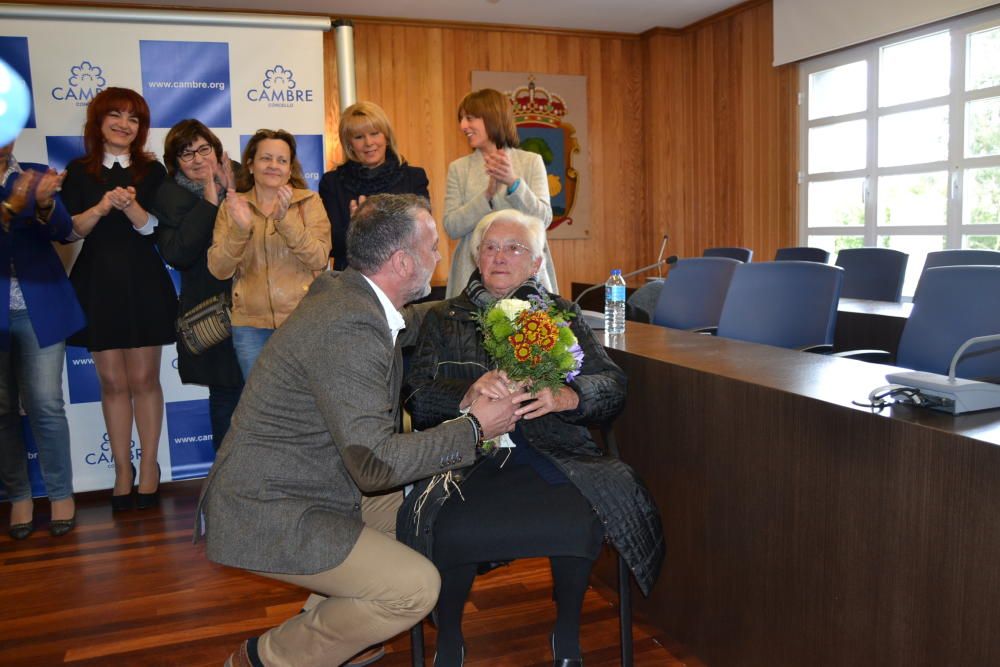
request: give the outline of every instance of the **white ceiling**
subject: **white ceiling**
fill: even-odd
[[[681,28],[737,4],[743,0],[202,0],[196,5],[188,0],[179,0],[174,6],[205,8],[281,11],[293,13],[313,13],[318,15],[387,17],[591,30],[630,33],[639,33],[654,27]],[[164,6],[161,0],[109,0],[114,3]]]

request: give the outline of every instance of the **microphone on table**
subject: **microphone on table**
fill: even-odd
[[[664,259],[663,256],[669,236],[666,232],[663,236],[657,261],[651,264],[622,275],[622,279],[627,279],[636,275],[659,268],[666,264],[674,265],[678,260],[677,255],[672,255]],[[572,301],[576,306],[585,295],[605,286],[602,282],[589,287],[584,290]]]

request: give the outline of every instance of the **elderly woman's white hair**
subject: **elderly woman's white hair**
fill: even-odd
[[[546,231],[544,223],[537,217],[531,216],[514,209],[504,209],[486,215],[481,219],[472,233],[469,246],[473,261],[478,264],[479,249],[482,239],[494,223],[500,221],[514,223],[524,228],[528,234],[528,246],[531,251],[532,259],[542,258],[538,273],[542,273],[545,268],[544,250],[546,239]]]

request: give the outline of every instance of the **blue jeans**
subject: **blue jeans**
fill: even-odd
[[[44,348],[39,347],[26,310],[10,310],[10,349],[0,351],[0,478],[11,502],[29,499],[31,495],[25,447],[18,426],[18,394],[27,413],[38,451],[40,465],[48,496],[52,500],[63,500],[73,494],[69,428],[65,415],[62,385],[62,374],[66,343],[60,342]]]
[[[275,330],[262,328],[243,326],[232,326],[232,333],[233,345],[245,382],[255,362],[265,345]]]

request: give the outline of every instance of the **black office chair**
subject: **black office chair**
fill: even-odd
[[[718,327],[723,306],[734,272],[742,264],[738,260],[721,257],[681,258],[671,270],[660,291],[651,322],[656,325],[687,330],[704,330]]]
[[[741,262],[748,263],[752,260],[753,250],[748,248],[738,247],[714,247],[703,250],[703,257],[718,257],[734,259]]]
[[[809,247],[788,247],[778,249],[775,255],[774,261],[806,261],[826,264],[829,260],[830,253],[824,249]]]
[[[896,250],[885,248],[866,247],[840,250],[835,264],[845,270],[844,282],[840,297],[895,302],[901,302],[903,285],[908,258],[907,254]]]
[[[620,660],[621,667],[633,667],[634,657],[632,622],[630,571],[625,561],[621,556],[616,554],[617,566],[617,584],[619,600]],[[411,663],[413,667],[423,667],[425,648],[423,630],[423,620],[412,627],[410,631],[411,647]],[[601,425],[600,430],[608,455],[620,459],[620,454],[613,431],[609,425]]]
[[[784,261],[743,264],[736,267],[723,307],[717,331],[717,336],[807,351],[824,352],[831,351],[844,270],[839,267],[808,261]]]

